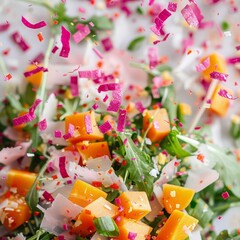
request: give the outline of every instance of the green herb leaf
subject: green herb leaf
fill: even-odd
[[[9,102],[12,107],[13,108],[18,111],[19,111],[19,112],[24,110],[23,106],[21,104],[17,98],[16,100],[16,96],[14,96],[10,93],[9,93],[6,98],[7,98]]]
[[[143,36],[140,36],[132,40],[129,44],[127,48],[129,51],[133,51],[138,49],[141,45],[145,39],[147,37]]]
[[[94,224],[98,233],[103,236],[108,237],[115,237],[119,236],[119,230],[116,224],[112,218],[108,216],[104,216],[106,217],[101,217],[94,219]]]
[[[174,128],[168,135],[168,136],[164,138],[164,140],[160,143],[161,148],[165,149],[167,152],[173,156],[175,156],[178,158],[183,158],[189,156],[191,156],[191,153],[184,150],[181,145],[179,141],[177,136],[180,134],[176,128]]]
[[[119,135],[123,143],[127,138],[127,141],[125,145],[125,152],[124,158],[127,162],[127,166],[121,167],[124,168],[129,172],[129,176],[132,181],[136,183],[138,190],[141,190],[146,192],[149,198],[151,198],[153,190],[154,177],[149,174],[149,173],[153,168],[153,164],[151,160],[149,155],[139,149],[134,143],[131,138],[131,133],[119,133]]]
[[[198,199],[193,199],[189,206],[188,206],[186,210],[187,210],[188,214],[199,220],[199,225],[203,228],[205,228],[209,223],[212,219],[214,214],[213,212],[207,204],[200,198]]]
[[[215,164],[214,170],[215,169],[216,169],[220,175],[220,177],[226,186],[226,187],[230,189],[235,196],[240,197],[240,167],[239,163],[238,163],[235,155],[234,155],[230,152],[216,145],[212,144],[208,144],[206,145],[209,151],[210,155],[209,157],[208,155],[208,160]]]
[[[113,22],[108,18],[104,16],[93,16],[87,21],[89,22],[93,22],[94,26],[97,30],[109,30],[113,29]]]

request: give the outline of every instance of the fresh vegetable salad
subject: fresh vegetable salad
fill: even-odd
[[[240,222],[236,217],[240,212],[240,161],[239,62],[240,38],[238,1],[143,1],[93,1],[51,1],[31,0],[27,1],[4,1],[0,3],[1,13],[0,33],[2,37],[0,63],[1,71],[0,138],[0,239],[33,240],[88,240],[155,240],[240,239]],[[224,216],[232,208],[237,215],[227,222]]]

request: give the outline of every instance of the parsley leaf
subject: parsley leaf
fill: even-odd
[[[153,164],[151,160],[149,155],[139,149],[134,143],[131,137],[131,133],[119,133],[119,136],[123,142],[127,139],[127,141],[125,145],[125,153],[124,158],[127,162],[127,166],[123,167],[129,172],[129,177],[136,185],[138,190],[141,190],[146,192],[149,198],[152,196],[153,189],[154,177],[149,174],[149,173],[153,168]]]
[[[130,51],[133,51],[138,49],[141,45],[145,39],[146,37],[144,36],[140,36],[132,40],[129,44],[127,49]]]

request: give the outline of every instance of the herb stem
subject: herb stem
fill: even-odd
[[[233,203],[229,203],[217,206],[218,207],[212,207],[211,209],[215,212],[223,212],[229,209],[230,208],[234,207],[238,207],[240,206],[240,202],[231,202]]]
[[[212,81],[210,85],[207,93],[205,98],[204,99],[204,100],[195,117],[192,122],[188,131],[188,133],[190,133],[194,130],[202,116],[205,111],[208,100],[210,100],[218,83],[218,80],[214,79],[212,79]]]

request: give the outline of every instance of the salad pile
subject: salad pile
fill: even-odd
[[[240,122],[238,81],[239,67],[239,33],[233,20],[238,11],[237,4],[223,2],[233,18],[219,22],[207,19],[201,7],[215,9],[222,1],[209,1],[199,4],[195,1],[96,1],[81,2],[61,1],[55,5],[44,1],[31,0],[17,4],[46,11],[50,18],[32,21],[33,13],[22,15],[18,22],[29,34],[24,36],[20,31],[12,31],[11,18],[0,23],[0,34],[7,34],[13,43],[12,47],[19,50],[23,59],[32,48],[28,43],[28,36],[33,34],[37,46],[45,41],[46,49],[26,64],[20,74],[17,67],[8,59],[9,49],[3,51],[0,58],[1,76],[4,88],[0,104],[0,239],[33,240],[88,240],[129,240],[196,240],[204,239],[215,240],[240,239],[240,222],[234,229],[218,228],[225,212],[231,208],[240,206]],[[134,36],[122,48],[115,37],[130,39],[127,35],[112,34],[124,22],[130,25],[135,23],[139,24]],[[232,55],[224,55],[224,41],[227,37],[235,41]],[[220,40],[214,45],[209,33],[214,28]],[[74,5],[78,8],[76,17],[69,14],[68,7]],[[194,39],[198,34],[205,37],[200,43]],[[63,69],[64,74],[54,67],[55,65]],[[48,35],[43,35],[43,29],[48,29]],[[14,83],[16,77],[21,84]],[[2,11],[9,11],[6,6]]]

